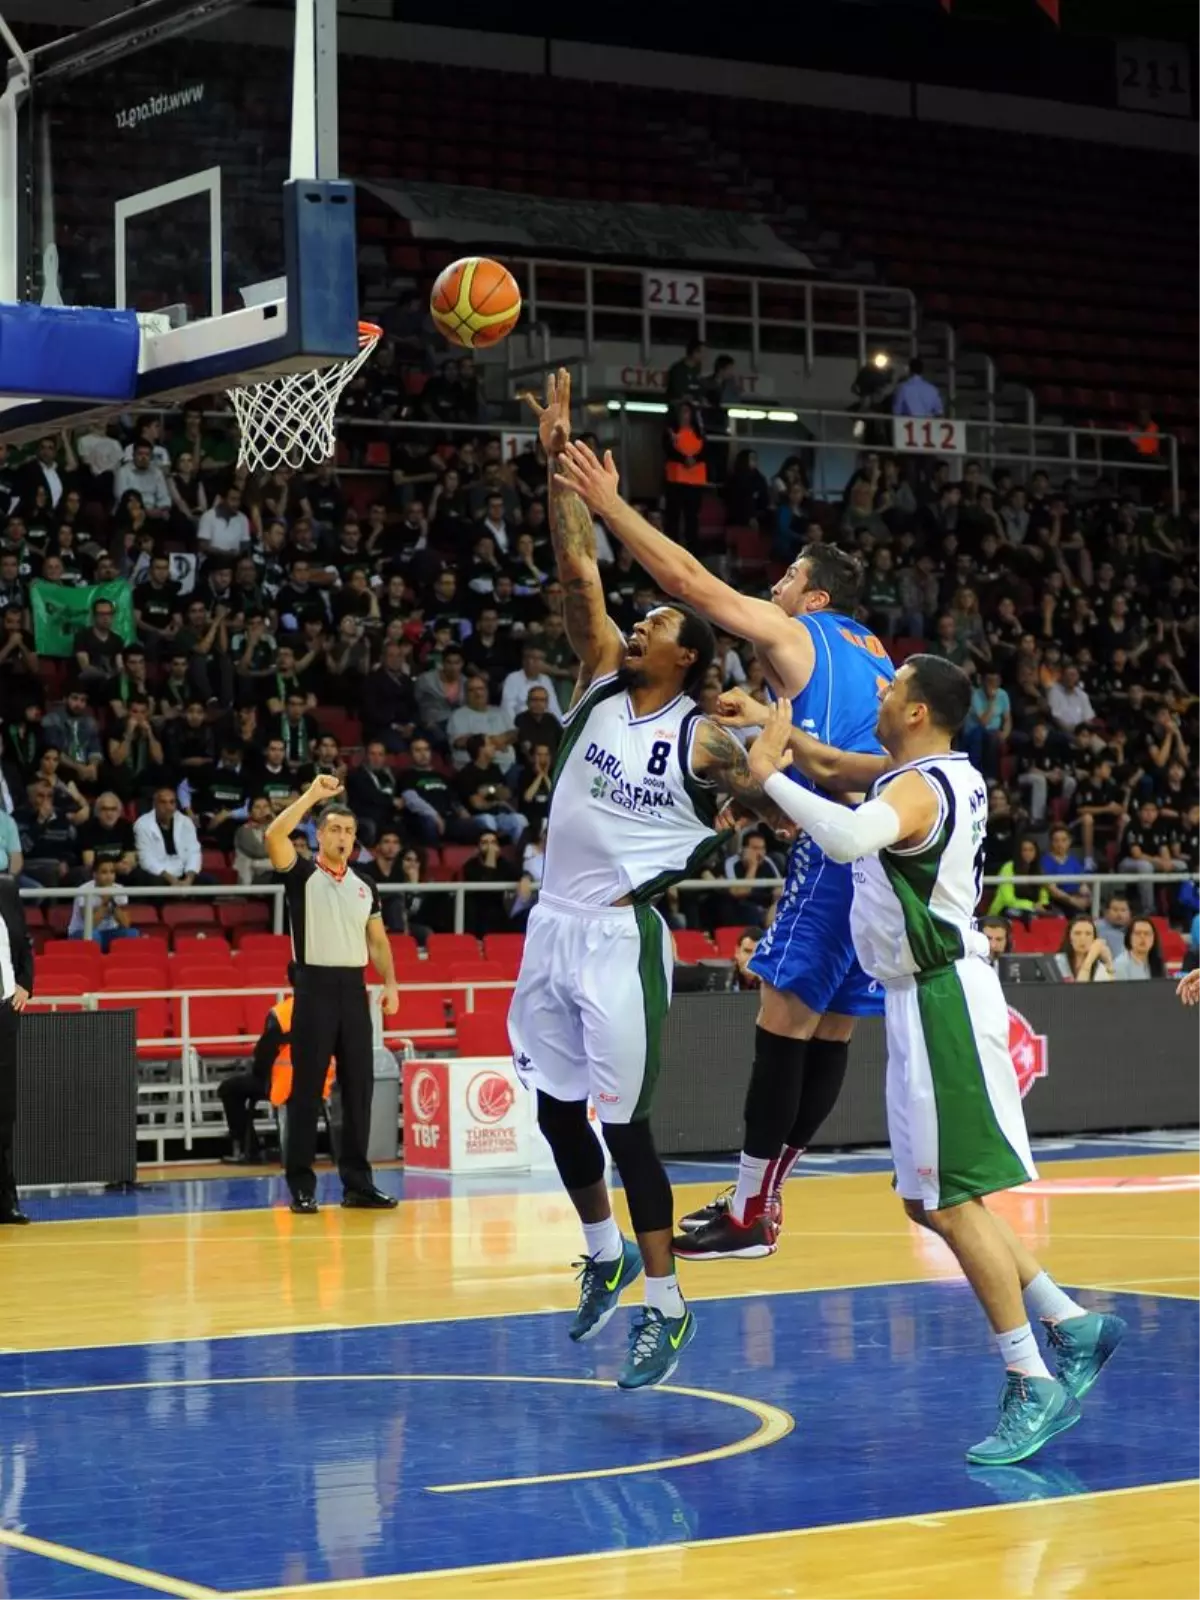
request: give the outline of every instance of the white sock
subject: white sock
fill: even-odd
[[[1032,1318],[1054,1322],[1064,1321],[1087,1314],[1086,1309],[1077,1303],[1051,1279],[1047,1272],[1043,1270],[1023,1290],[1024,1303]]]
[[[735,1193],[730,1209],[733,1219],[739,1223],[744,1223],[747,1203],[763,1195],[767,1169],[774,1164],[768,1158],[753,1158],[742,1152],[739,1159],[739,1170]]]
[[[995,1335],[998,1348],[1007,1368],[1031,1377],[1050,1377],[1029,1322],[1020,1327],[1011,1331]]]
[[[645,1277],[645,1304],[670,1318],[683,1317],[685,1305],[675,1274],[667,1277],[659,1278]]]
[[[622,1254],[622,1238],[615,1220],[611,1215],[599,1223],[582,1223],[585,1243],[584,1247],[586,1255],[601,1260],[614,1260]]]

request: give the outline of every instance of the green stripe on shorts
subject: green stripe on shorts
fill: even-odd
[[[917,980],[917,996],[923,1036],[930,1067],[938,1125],[939,1207],[956,1206],[974,1197],[1022,1185],[1030,1179],[1024,1164],[1005,1137],[991,1102],[963,987],[957,970],[949,968]]]
[[[641,987],[646,1039],[646,1056],[642,1088],[630,1121],[645,1119],[649,1114],[661,1065],[661,1036],[669,1006],[669,996],[663,960],[664,926],[660,917],[649,905],[637,904],[634,908],[640,943],[638,970]]]

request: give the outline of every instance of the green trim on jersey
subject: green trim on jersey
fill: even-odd
[[[664,966],[664,949],[665,925],[659,914],[646,904],[635,904],[635,915],[640,945],[638,970],[641,987],[646,1039],[646,1055],[642,1087],[630,1121],[644,1120],[649,1115],[662,1062],[662,1031],[669,1008],[670,998]]]
[[[609,680],[589,687],[567,714],[570,720],[565,724],[561,741],[553,763],[551,774],[552,796],[554,787],[568,758],[578,742],[591,711],[604,700],[622,692],[622,685],[618,674]]]
[[[699,871],[733,835],[733,830],[725,830],[699,843],[682,868],[666,870],[632,891],[630,898],[635,907],[645,905],[663,894],[676,883],[695,876]]]
[[[919,974],[946,968],[966,953],[961,930],[937,917],[930,909],[943,854],[953,835],[956,812],[954,792],[939,772],[934,771],[930,776],[938,781],[946,802],[946,814],[936,835],[924,849],[913,854],[895,854],[885,850],[880,852],[879,859],[900,907],[906,936]]]
[[[1031,1176],[1003,1132],[990,1098],[985,1073],[980,1059],[967,1000],[957,969],[950,967],[917,982],[917,1001],[937,1112],[939,1208],[958,1205],[978,1196],[1026,1184]]]

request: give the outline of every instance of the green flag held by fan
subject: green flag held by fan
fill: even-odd
[[[121,579],[88,586],[71,587],[36,579],[30,586],[31,605],[36,652],[45,657],[73,657],[75,636],[91,626],[93,607],[97,600],[107,600],[114,606],[113,629],[127,645],[135,638],[132,593],[128,583]]]

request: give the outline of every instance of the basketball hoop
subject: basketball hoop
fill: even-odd
[[[302,372],[285,374],[252,385],[228,389],[240,432],[239,463],[255,471],[274,471],[284,466],[296,469],[333,458],[336,444],[335,413],[339,397],[369,357],[382,335],[382,328],[368,322],[358,322],[359,351],[356,356]]]

